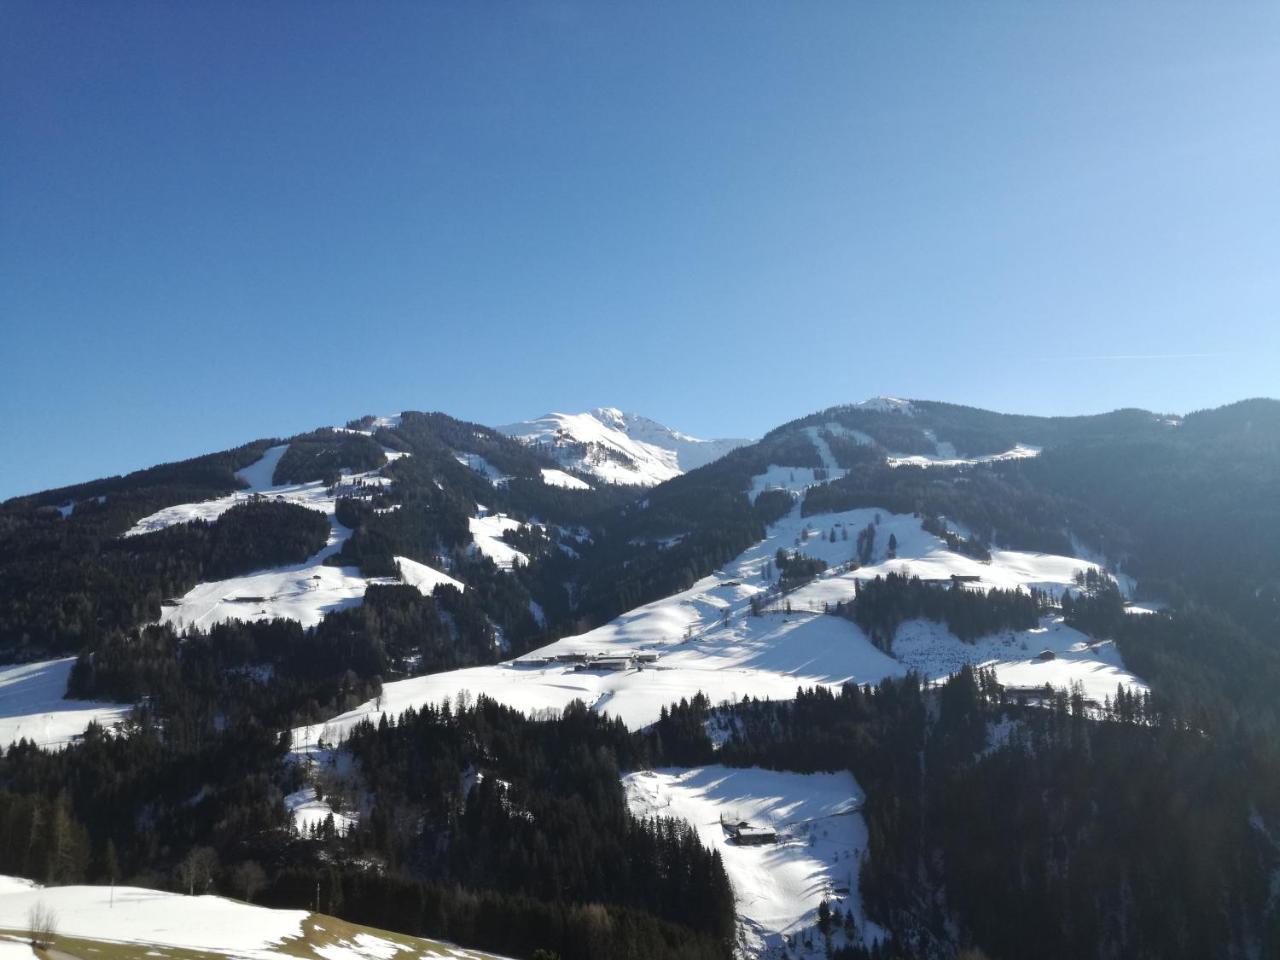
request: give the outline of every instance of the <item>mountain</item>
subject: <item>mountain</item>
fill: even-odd
[[[1280,861],[1280,424],[1280,402],[1260,399],[1179,415],[1130,409],[1083,417],[1026,417],[919,399],[874,398],[799,417],[694,468],[670,430],[611,410],[545,421],[547,430],[493,429],[433,412],[371,417],[0,503],[0,746],[0,872],[53,885],[128,880],[132,887],[180,887],[196,862],[208,888],[224,894],[261,869],[261,902],[273,908],[323,908],[347,921],[517,957],[837,958],[1080,957],[1280,956],[1280,905],[1270,893]],[[672,476],[646,485],[603,482],[581,450],[608,439],[609,461],[640,475],[662,461]]]
[[[568,470],[592,476],[607,483],[651,486],[707,464],[751,441],[736,439],[704,440],[676,431],[648,418],[609,407],[603,407],[577,414],[550,413],[536,419],[497,427],[499,431],[548,454]]]

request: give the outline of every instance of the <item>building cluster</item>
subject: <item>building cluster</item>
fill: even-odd
[[[567,651],[541,658],[526,660],[526,662],[550,665],[555,664],[573,664],[577,670],[599,670],[620,672],[631,669],[641,669],[658,661],[660,654],[652,651],[634,651],[623,653],[613,653],[578,651]]]

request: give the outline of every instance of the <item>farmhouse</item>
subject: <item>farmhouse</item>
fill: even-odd
[[[746,821],[742,821],[727,826],[732,841],[739,845],[751,846],[777,843],[778,839],[776,831],[772,828],[753,825]]]

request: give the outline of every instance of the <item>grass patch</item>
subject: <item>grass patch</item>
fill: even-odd
[[[377,960],[417,960],[425,958],[496,960],[493,955],[356,924],[325,915],[309,914],[303,922],[301,934],[262,948],[263,953],[276,956],[283,960],[326,960],[318,949],[336,945]],[[229,953],[181,948],[147,943],[123,943],[57,934],[52,950],[34,952],[32,956],[45,960],[228,960]],[[24,944],[28,942],[27,930],[0,929],[0,939]],[[394,953],[388,953],[388,944],[396,949]],[[362,954],[362,946],[370,951]]]

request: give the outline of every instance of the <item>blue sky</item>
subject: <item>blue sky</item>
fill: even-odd
[[[1132,405],[1177,412],[1280,391],[1280,7],[1274,4],[800,3],[72,3],[2,0],[0,13],[0,498],[379,412],[432,408],[490,424],[597,405],[623,406],[700,435],[752,435],[821,406],[881,394],[942,399],[1019,412],[1072,414]]]

